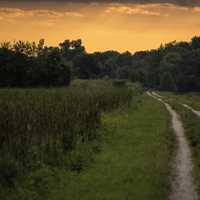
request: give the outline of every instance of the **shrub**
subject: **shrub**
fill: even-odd
[[[125,87],[126,85],[126,81],[124,80],[114,80],[113,82],[113,86],[116,87]]]
[[[4,186],[10,186],[8,187],[14,186],[14,183],[16,178],[18,174],[18,170],[19,170],[17,163],[14,160],[10,159],[7,156],[7,159],[2,159],[1,157],[0,162],[0,184],[2,184]]]

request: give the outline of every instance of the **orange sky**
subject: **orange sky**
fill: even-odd
[[[200,7],[190,7],[176,6],[172,4],[128,4],[106,3],[102,4],[92,3],[58,3],[47,3],[43,4],[38,4],[26,5],[0,4],[0,41],[24,39],[23,40],[37,41],[41,38],[45,38],[47,44],[56,45],[61,41],[68,39],[76,39],[81,38],[88,52],[101,51],[112,49],[120,51],[124,51],[128,50],[132,52],[146,49],[157,48],[160,44],[174,40],[188,40],[195,35],[200,35]]]

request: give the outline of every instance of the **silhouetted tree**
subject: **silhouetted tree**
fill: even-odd
[[[98,65],[93,55],[91,54],[90,54],[79,55],[81,56],[75,58],[77,59],[74,62],[74,67],[76,70],[77,76],[80,78],[84,79],[88,79],[98,77],[99,73],[100,75],[100,70]]]
[[[82,78],[86,79],[107,77],[109,78],[128,79],[141,82],[145,87],[166,90],[175,90],[184,92],[191,91],[200,91],[200,37],[194,36],[190,42],[179,42],[173,41],[166,44],[162,44],[159,48],[148,51],[142,51],[132,54],[129,52],[120,53],[116,51],[97,52],[90,54],[87,53],[80,39],[76,40],[66,40],[60,43],[58,47],[47,47],[43,38],[38,43],[25,41],[6,42],[0,43],[0,87],[24,87],[47,86],[54,86],[69,85],[71,78]]]
[[[193,49],[196,49],[200,48],[200,37],[199,37],[196,36],[192,38],[191,45]]]

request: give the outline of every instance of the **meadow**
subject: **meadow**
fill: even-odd
[[[15,186],[17,178],[22,177],[26,174],[39,169],[47,167],[63,167],[70,170],[79,172],[92,158],[92,154],[99,149],[101,136],[98,130],[101,126],[102,122],[101,116],[103,112],[110,111],[114,109],[125,107],[130,105],[134,93],[140,92],[140,87],[127,86],[125,85],[117,87],[112,81],[84,81],[78,80],[73,82],[69,88],[62,88],[46,89],[42,88],[34,89],[0,89],[0,96],[0,172],[1,170],[0,178],[1,186],[11,188]]]
[[[172,157],[174,149],[174,139],[172,131],[169,127],[170,118],[163,105],[150,98],[145,95],[142,95],[132,104],[130,108],[122,110],[117,110],[103,115],[103,125],[107,131],[105,141],[101,153],[97,155],[96,162],[83,173],[75,175],[72,173],[63,173],[59,175],[63,177],[59,185],[53,188],[47,196],[47,199],[54,200],[61,200],[66,198],[70,200],[76,200],[80,199],[85,200],[94,200],[92,199],[105,200],[138,199],[143,200],[150,199],[163,200],[167,199],[170,188],[170,174]]]
[[[101,144],[95,156],[91,157],[91,149],[89,149],[90,144],[80,145],[71,152],[75,161],[76,158],[84,164],[84,168],[80,172],[64,168],[56,168],[44,167],[33,172],[20,183],[18,182],[13,192],[8,195],[4,195],[4,199],[12,200],[23,199],[21,200],[32,199],[40,200],[44,199],[55,200],[71,199],[76,200],[80,199],[87,200],[91,200],[95,199],[100,200],[142,199],[140,200],[153,199],[162,200],[167,198],[170,188],[170,176],[172,157],[174,149],[174,139],[173,134],[169,126],[170,119],[168,114],[163,105],[147,96],[139,94],[140,95],[134,95],[129,107],[123,107],[107,112],[102,112],[101,125],[97,132],[102,136],[100,140]],[[87,158],[92,158],[91,162],[86,164]]]
[[[143,90],[140,85],[119,81],[101,80],[89,81],[75,80],[69,88],[62,88],[46,89],[42,88],[34,89],[0,89],[0,108],[1,117],[0,124],[1,132],[0,166],[1,174],[0,199],[9,200],[38,200],[47,199],[51,200],[72,199],[99,199],[115,200],[124,198],[129,199],[135,198],[143,200],[149,198],[158,199],[166,199],[170,188],[170,173],[174,142],[173,134],[169,128],[169,116],[163,105],[147,96],[142,94]]]

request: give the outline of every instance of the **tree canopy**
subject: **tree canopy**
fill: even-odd
[[[163,44],[157,49],[146,51],[142,51],[133,53],[129,52],[120,53],[116,51],[111,51],[88,53],[87,52],[80,39],[76,40],[66,40],[62,42],[56,47],[46,46],[43,38],[38,43],[25,41],[5,42],[1,43],[0,48],[0,87],[35,87],[42,86],[46,87],[55,86],[66,86],[70,84],[70,80],[74,78],[90,79],[108,77],[114,79],[129,79],[129,80],[141,82],[145,87],[163,90],[178,91],[182,92],[193,91],[200,91],[200,37],[194,36],[190,42],[179,42],[173,41],[164,45]]]

